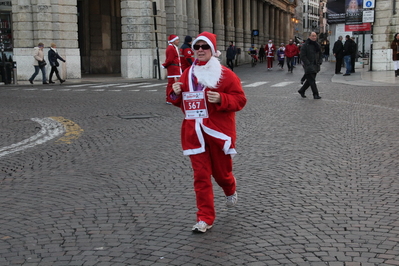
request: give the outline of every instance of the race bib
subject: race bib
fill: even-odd
[[[207,118],[208,118],[208,112],[206,103],[205,98],[205,92],[203,91],[197,91],[195,92],[183,92],[182,95],[183,103],[185,114],[185,119]]]

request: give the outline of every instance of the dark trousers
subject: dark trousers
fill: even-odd
[[[341,71],[341,70],[343,59],[342,57],[337,57],[336,59],[335,74],[339,74]]]
[[[235,59],[227,59],[227,64],[230,69],[233,70],[234,66],[234,62],[232,61]]]
[[[316,73],[313,73],[309,74],[305,74],[304,77],[306,80],[305,82],[298,92],[299,92],[302,94],[306,93],[305,92],[309,87],[310,86],[314,97],[315,96],[319,96],[319,93],[316,84]]]
[[[49,81],[51,82],[52,81],[52,77],[54,73],[55,73],[58,80],[60,81],[62,80],[59,74],[58,70],[56,66],[52,66],[51,69],[49,77]]]
[[[293,69],[293,65],[294,57],[287,57],[287,61],[288,71],[291,71],[291,73]]]
[[[355,64],[356,56],[351,56],[351,73],[355,73]]]

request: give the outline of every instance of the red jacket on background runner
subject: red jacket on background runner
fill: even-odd
[[[184,70],[190,67],[194,61],[194,54],[191,46],[192,38],[191,36],[187,36],[186,35],[184,44],[181,46],[180,50],[181,68],[183,73],[184,71]]]
[[[290,57],[290,58],[298,55],[299,54],[299,50],[297,46],[293,43],[291,43],[285,46],[285,53],[286,57]]]
[[[167,48],[165,53],[166,55],[166,59],[164,63],[163,62],[162,67],[167,69],[167,73],[168,83],[166,89],[166,98],[167,98],[169,94],[172,90],[172,86],[175,81],[175,79],[179,79],[182,73],[180,61],[179,51],[178,47],[179,41],[179,37],[175,35],[170,35],[168,39],[169,44]],[[166,99],[166,103],[169,103],[167,99]]]

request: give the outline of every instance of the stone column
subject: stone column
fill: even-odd
[[[269,21],[270,13],[269,9],[270,5],[269,3],[265,3],[264,6],[264,32],[265,36],[264,45],[270,38],[270,25]]]
[[[365,50],[372,52],[372,66],[364,66],[369,68],[371,67],[373,71],[390,71],[392,76],[393,74],[394,66],[392,58],[392,54],[393,50],[389,47],[391,43],[394,38],[394,34],[398,32],[399,18],[398,14],[393,14],[392,7],[392,1],[376,1],[375,10],[375,18],[373,26],[373,39],[372,41],[373,45],[373,49],[369,46],[365,46]],[[398,9],[399,4],[396,0],[396,9]]]
[[[249,49],[251,42],[251,13],[250,4],[247,3],[248,0],[245,0],[246,3],[243,6],[243,7],[242,11],[244,16],[243,17],[244,37],[242,51],[243,54],[245,51],[245,50]]]
[[[275,8],[272,4],[269,8],[269,34],[270,32],[269,37],[270,35],[269,39],[272,39],[274,42],[275,36]]]
[[[202,0],[201,3],[201,7],[200,5],[201,11],[200,25],[200,29],[199,32],[207,31],[209,32],[213,32],[213,28],[212,13],[213,12],[212,7],[212,0]]]
[[[226,28],[225,33],[226,31],[225,42],[226,40],[225,44],[226,48],[228,46],[230,41],[236,42],[235,39],[235,30],[234,23],[235,25],[234,8],[234,0],[226,0],[225,3],[225,24]]]
[[[181,45],[184,41],[184,39],[187,34],[187,18],[185,10],[186,10],[186,1],[184,0],[175,0],[176,2],[176,29],[175,27],[176,34],[180,37],[181,43]]]
[[[187,13],[187,27],[188,35],[192,36],[194,38],[198,35],[199,31],[198,9],[198,0],[190,0],[192,1],[187,1],[187,7],[186,5]]]
[[[212,13],[213,17],[213,33],[217,35],[217,49],[221,51],[225,50],[224,45],[225,47],[225,31],[224,18],[224,14],[223,1],[221,0],[214,0],[214,9]]]
[[[236,46],[239,48],[243,48],[244,40],[244,18],[242,10],[243,10],[243,1],[245,0],[235,0],[234,17],[235,17],[234,21],[235,25]]]
[[[281,42],[281,26],[280,13],[280,9],[276,7],[275,10],[275,32],[274,30],[275,40],[276,48],[278,47]]]
[[[153,78],[153,59],[156,58],[155,53],[156,53],[154,41],[154,28],[152,4],[152,1],[130,0],[122,0],[121,5],[121,16],[122,40],[121,63],[122,77],[127,78]],[[166,42],[165,32],[158,32],[159,43]],[[164,52],[160,51],[161,58],[160,63],[162,63],[164,59]],[[157,6],[157,10],[164,10],[164,7]],[[158,29],[160,29],[162,25],[158,25]],[[164,75],[164,71],[162,70],[162,74]]]
[[[166,35],[168,36],[172,34],[179,35],[179,31],[178,33],[177,30],[180,26],[178,25],[183,23],[179,23],[178,16],[178,3],[176,3],[180,0],[165,0],[165,9],[164,9],[166,13]],[[132,2],[137,2],[138,6],[137,7],[138,10],[145,10],[145,8],[140,8],[140,3],[138,2],[142,2],[144,1],[137,0]]]
[[[252,30],[257,29],[258,29],[258,19],[257,4],[257,0],[252,0],[250,1],[251,9],[251,29],[250,27],[251,33],[251,37],[252,35]],[[257,41],[257,38],[255,41],[254,37],[251,41],[251,43]]]
[[[258,24],[259,35],[255,41],[257,44],[258,50],[262,44],[264,44],[265,35],[264,34],[264,19],[263,6],[264,6],[263,2],[259,1],[258,3],[257,1],[257,14],[258,20],[257,24]]]
[[[245,0],[235,0],[234,11],[235,32],[235,36],[236,44],[235,42],[236,47],[241,49],[241,54],[236,56],[236,65],[242,64],[240,63],[243,62],[245,54],[244,53],[244,26],[243,5],[243,1]]]
[[[62,57],[66,59],[67,63],[61,63],[59,70],[62,78],[71,79],[81,77],[80,66],[80,54],[78,46],[78,33],[76,0],[72,0],[67,3],[65,1],[57,0],[28,1],[25,5],[19,1],[12,0],[12,14],[14,37],[13,59],[17,62],[18,72],[17,80],[28,80],[32,74],[33,70],[32,65],[34,60],[32,56],[33,49],[39,42],[43,42],[45,46],[44,52],[46,62],[49,48],[51,42],[56,43],[58,52]],[[48,73],[50,69],[49,63],[46,68]],[[39,73],[38,78],[42,76]]]

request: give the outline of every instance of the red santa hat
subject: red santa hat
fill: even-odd
[[[197,37],[192,43],[192,47],[193,46],[195,45],[197,41],[202,40],[206,42],[207,44],[211,46],[211,49],[212,55],[217,55],[216,42],[216,35],[212,33],[208,32],[205,31],[205,32],[200,33]]]
[[[177,40],[178,39],[180,38],[176,35],[173,34],[168,37],[168,42],[171,43]]]

